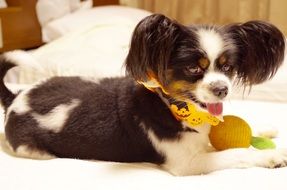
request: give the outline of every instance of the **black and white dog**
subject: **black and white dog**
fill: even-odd
[[[187,175],[200,174],[228,168],[243,168],[256,166],[270,168],[287,166],[287,150],[273,150],[231,149],[223,151],[212,151],[209,146],[208,134],[211,127],[207,124],[194,128],[186,128],[186,124],[179,121],[175,118],[166,104],[165,98],[147,89],[142,83],[149,81],[151,73],[167,94],[171,97],[180,101],[193,103],[199,109],[216,114],[220,114],[222,110],[222,103],[230,93],[232,84],[235,81],[245,86],[261,83],[269,79],[275,74],[283,59],[285,48],[285,39],[282,33],[273,25],[262,21],[252,21],[242,24],[233,24],[221,27],[211,26],[184,26],[160,14],[154,14],[143,19],[136,27],[132,37],[130,49],[125,64],[129,77],[105,79],[98,81],[85,80],[79,77],[55,77],[14,94],[4,85],[3,78],[9,69],[24,62],[21,58],[25,57],[24,53],[17,51],[4,53],[0,59],[0,95],[2,104],[5,110],[5,133],[8,145],[17,156],[41,159],[46,159],[56,157],[100,160],[122,162],[149,162],[158,164],[168,171],[175,175]],[[209,105],[216,106],[211,109]]]

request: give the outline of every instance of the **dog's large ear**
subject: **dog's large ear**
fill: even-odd
[[[147,81],[151,75],[161,82],[168,63],[175,43],[179,35],[182,26],[174,21],[160,14],[154,14],[143,19],[136,27],[133,33],[131,41],[130,48],[125,64],[127,73],[139,81]]]
[[[238,24],[230,25],[226,28],[233,38],[238,49],[238,55],[237,74],[239,81],[246,85],[258,84],[263,82],[273,77],[279,67],[283,61],[285,49],[285,39],[283,34],[272,24],[261,21],[252,21],[242,24]]]

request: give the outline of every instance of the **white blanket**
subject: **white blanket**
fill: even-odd
[[[207,175],[183,177],[175,177],[164,171],[152,164],[138,163],[130,164],[106,162],[77,160],[71,159],[57,159],[42,161],[11,157],[2,151],[0,151],[0,188],[4,190],[16,189],[27,190],[38,190],[65,189],[70,190],[77,189],[94,189],[98,190],[117,189],[131,190],[138,189],[168,189],[172,190],[177,189],[194,189],[198,190],[203,189],[212,190],[239,189],[237,190],[250,189],[254,189],[267,190],[271,189],[280,190],[285,190],[287,186],[286,178],[287,168],[271,169],[260,168],[240,169],[230,169],[214,172]],[[287,137],[286,123],[284,121],[287,111],[287,104],[249,101],[230,101],[225,104],[225,114],[235,114],[247,120],[254,129],[254,133],[263,126],[263,128],[276,127],[279,131],[279,136],[275,140],[278,147],[287,147],[286,141]],[[3,124],[0,128],[0,133],[3,133]]]

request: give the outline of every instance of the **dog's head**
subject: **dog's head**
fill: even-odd
[[[166,93],[172,97],[182,101],[190,102],[194,102],[203,108],[208,108],[211,104],[210,112],[216,115],[216,108],[212,112],[212,107],[223,101],[230,93],[233,80],[246,86],[261,83],[270,78],[274,75],[281,64],[283,60],[285,48],[285,40],[283,35],[274,25],[260,21],[252,21],[241,24],[233,24],[221,27],[211,26],[192,26],[186,27],[160,14],[154,14],[143,19],[137,26],[133,34],[129,53],[126,60],[126,68],[128,73],[138,81],[146,81],[150,80],[150,76],[154,76]]]

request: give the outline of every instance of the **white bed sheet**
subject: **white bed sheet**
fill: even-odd
[[[254,189],[267,190],[272,189],[281,190],[286,189],[287,185],[286,176],[287,172],[287,168],[271,169],[260,168],[240,169],[230,169],[214,172],[208,175],[181,177],[175,177],[151,164],[139,163],[130,164],[106,162],[94,161],[88,161],[69,159],[56,159],[44,161],[25,159],[12,157],[0,150],[0,188],[7,190],[13,189],[30,190],[36,190],[67,189],[71,190],[78,189],[94,189],[98,190],[115,189],[123,189],[127,190],[132,189],[172,189],[197,189],[195,190],[206,189],[220,190],[225,189],[236,189],[240,190],[247,189]],[[287,111],[287,104],[281,103],[260,102],[252,101],[230,101],[225,104],[225,114],[235,114],[244,118],[251,124],[255,131],[262,127],[276,127],[279,131],[279,136],[275,140],[278,147],[287,148],[286,140],[287,136],[286,124],[284,121]],[[3,130],[2,124],[0,128],[1,134]]]

